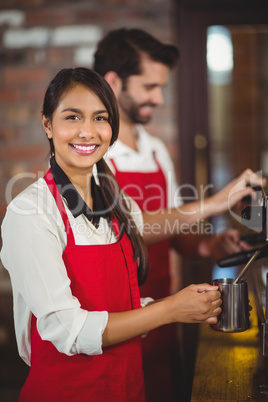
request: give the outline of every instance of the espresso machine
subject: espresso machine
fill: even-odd
[[[259,386],[261,395],[268,400],[268,215],[267,211],[268,203],[268,198],[261,187],[255,187],[253,195],[244,200],[247,205],[242,209],[241,216],[241,223],[249,229],[250,233],[241,238],[251,244],[253,248],[250,250],[237,253],[223,258],[217,262],[220,267],[224,267],[237,266],[243,264],[249,265],[250,261],[262,260],[253,267],[251,276],[252,280],[252,288],[254,295],[260,333],[260,364],[262,373]],[[241,272],[245,270],[243,268]]]

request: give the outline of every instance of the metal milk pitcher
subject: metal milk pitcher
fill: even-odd
[[[226,278],[222,278],[213,280],[213,285],[218,286],[220,293],[221,291],[222,305],[221,304],[222,311],[218,318],[218,322],[212,327],[215,329],[222,332],[241,332],[247,330],[249,327],[249,309],[248,288],[246,280],[241,280],[237,283],[234,283],[234,279]]]

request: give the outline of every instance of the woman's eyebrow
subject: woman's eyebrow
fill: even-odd
[[[61,113],[68,112],[82,113],[82,111],[80,109],[71,107],[69,108],[67,108],[61,111]],[[102,110],[98,110],[94,111],[94,114],[104,113],[108,113],[109,112],[105,109],[100,109]]]
[[[105,109],[100,109],[102,110],[97,110],[94,112],[95,114],[102,113],[107,113],[109,112]]]
[[[76,108],[67,108],[63,110],[62,109],[61,113],[66,112],[70,112],[81,113],[81,110]]]

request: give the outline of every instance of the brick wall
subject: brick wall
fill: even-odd
[[[91,67],[93,54],[96,43],[108,31],[121,27],[137,27],[147,30],[164,41],[174,43],[175,39],[171,17],[172,13],[172,0],[75,0],[71,1],[31,0],[0,0],[0,112],[1,116],[0,133],[0,159],[1,163],[0,178],[0,223],[5,211],[7,201],[42,174],[47,167],[48,145],[41,124],[40,114],[44,92],[50,79],[61,68],[81,65]],[[175,161],[177,157],[176,139],[177,135],[176,116],[176,96],[174,87],[171,83],[166,91],[166,105],[159,110],[150,126],[151,132],[165,139]],[[176,70],[172,75],[172,81],[176,79]]]

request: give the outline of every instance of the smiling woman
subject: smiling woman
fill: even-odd
[[[217,287],[206,284],[191,286],[154,304],[151,299],[140,300],[139,286],[145,282],[148,272],[147,254],[139,230],[143,225],[142,214],[135,202],[125,196],[103,158],[109,146],[117,139],[119,123],[117,105],[112,90],[105,80],[94,71],[84,68],[61,70],[51,82],[45,95],[42,116],[43,125],[49,140],[51,151],[50,168],[46,175],[30,186],[20,194],[9,204],[2,228],[3,246],[1,258],[10,275],[13,287],[15,327],[19,353],[23,360],[32,367],[21,392],[19,401],[38,401],[42,402],[63,400],[69,402],[106,401],[108,394],[110,402],[145,402],[141,347],[141,334],[163,325],[178,321],[215,323],[220,312],[221,299]]]
[[[77,84],[70,89],[61,99],[52,119],[45,116],[44,112],[42,117],[43,125],[49,139],[53,141],[55,152],[55,157],[57,162],[67,175],[72,182],[75,176],[75,184],[86,189],[87,183],[86,183],[83,168],[88,173],[92,173],[93,165],[100,160],[107,151],[112,138],[112,129],[109,120],[109,113],[98,96],[82,84]]]

